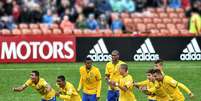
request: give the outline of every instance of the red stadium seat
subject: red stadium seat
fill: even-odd
[[[24,35],[28,35],[32,34],[32,31],[29,29],[21,29],[22,34]]]
[[[180,30],[185,29],[187,29],[187,26],[183,24],[179,23],[180,24],[176,24],[176,28]]]
[[[143,22],[146,23],[152,23],[152,18],[146,17],[144,19],[143,17]]]
[[[82,30],[80,29],[74,29],[73,32],[76,36],[77,35],[83,34]]]
[[[159,8],[156,8],[156,12],[160,13],[165,12],[165,8],[161,8],[163,7]]]
[[[102,30],[103,32],[103,34],[110,35],[108,34],[113,34],[112,30],[110,29],[106,29]]]
[[[174,10],[178,13],[184,13],[184,9],[182,8],[178,8]]]
[[[168,13],[171,13],[175,11],[173,8],[167,7],[166,10]]]
[[[155,13],[156,12],[155,8],[147,8],[147,12],[148,11],[152,13]]]
[[[11,35],[11,31],[7,29],[4,29],[0,30],[2,35]]]
[[[36,28],[32,29],[32,34],[35,35],[41,35],[42,33],[43,32],[39,29],[34,29]]]
[[[166,27],[166,25],[161,23],[158,23],[157,26],[157,28],[161,29],[165,29]]]
[[[143,21],[143,19],[141,18],[133,18],[133,22],[136,23],[142,23]]]
[[[62,33],[61,29],[55,28],[53,30],[52,28],[52,33],[57,35],[58,34],[62,34]]]
[[[158,23],[162,23],[162,19],[158,18],[154,18],[153,21],[153,23],[157,24]]]
[[[13,35],[21,35],[22,33],[20,29],[13,29],[12,32]]]
[[[66,34],[73,34],[73,31],[70,29],[65,28],[64,30],[63,28],[63,33]]]
[[[168,14],[164,12],[160,13],[159,12],[159,17],[162,18],[167,18],[168,16]]]
[[[50,29],[44,28],[42,29],[41,30],[44,35],[48,34],[52,34],[52,31]]]
[[[163,19],[163,23],[168,24],[166,23],[171,23],[172,21],[172,19],[168,18],[163,18],[162,21]]]
[[[132,24],[132,19],[130,18],[125,18],[123,19],[124,25],[128,25]]]
[[[170,30],[171,29],[176,29],[176,28],[175,24],[169,23],[166,25],[168,27],[166,28]]]
[[[22,24],[19,24],[19,28],[22,29],[27,29],[28,28],[28,24],[24,23],[20,23]]]
[[[95,30],[85,29],[83,30],[83,34],[96,34],[97,32]]]
[[[37,24],[31,23],[33,24],[29,24],[29,28],[34,29],[40,28],[39,27],[39,25]]]
[[[165,36],[169,34],[170,33],[169,30],[165,29],[160,29],[160,33],[163,35],[161,36],[165,35]]]
[[[143,23],[138,23],[137,26],[137,30],[139,33],[143,33],[146,32],[146,25]]]
[[[156,25],[153,23],[148,23],[147,25],[147,29],[150,30],[156,28]]]
[[[42,29],[48,29],[49,28],[47,24],[39,24],[41,30]]]
[[[176,13],[170,13],[168,14],[170,18],[178,18],[178,14]]]

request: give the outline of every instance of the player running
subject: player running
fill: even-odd
[[[159,85],[160,86],[164,89],[167,94],[171,97],[172,101],[184,101],[185,99],[185,98],[181,92],[179,88],[181,88],[186,92],[187,92],[191,99],[193,96],[194,96],[192,92],[183,84],[175,80],[171,77],[166,75],[164,76],[159,69],[155,69],[154,72],[154,74],[153,74],[156,80],[158,81]]]
[[[120,90],[120,92],[119,101],[136,101],[135,95],[133,93],[134,88],[133,84],[133,80],[132,76],[128,74],[128,65],[126,64],[121,64],[120,67],[120,75],[122,76],[119,81],[119,82],[110,81],[108,82],[112,85],[114,85],[114,87],[118,87]]]
[[[24,90],[28,87],[30,86],[37,90],[43,97],[41,101],[56,101],[55,92],[53,88],[42,78],[40,76],[38,71],[32,71],[30,75],[30,79],[27,80],[23,85],[19,87],[13,88],[13,91],[18,92],[20,92]]]
[[[56,94],[56,96],[65,101],[81,101],[81,99],[80,95],[79,95],[74,87],[70,82],[66,81],[65,82],[65,77],[62,75],[61,75],[57,77],[57,82],[56,80],[57,84],[58,88],[59,86],[59,90]]]
[[[101,76],[100,72],[98,68],[92,65],[92,60],[90,58],[86,58],[85,61],[85,65],[80,67],[80,80],[78,90],[79,92],[81,88],[83,88],[83,92],[82,101],[96,101],[100,98],[101,86]]]
[[[112,54],[112,61],[108,62],[106,65],[105,73],[106,77],[105,77],[108,83],[110,80],[112,81],[117,82],[118,82],[121,77],[119,70],[119,66],[122,64],[125,64],[123,61],[119,60],[119,52],[117,50],[113,50],[111,54]],[[119,91],[118,87],[115,87],[111,85],[107,85],[109,86],[108,89],[107,97],[107,101],[117,101],[119,97]]]

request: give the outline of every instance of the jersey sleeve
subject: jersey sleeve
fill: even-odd
[[[139,86],[143,86],[147,85],[148,81],[149,80],[143,80],[145,81],[137,82],[136,85]]]
[[[33,83],[32,82],[31,79],[28,79],[25,83],[24,85],[29,86]]]
[[[48,84],[43,78],[41,84],[43,87],[47,87]]]
[[[188,89],[190,88],[188,88],[183,84],[179,82],[178,85],[178,87],[183,89],[183,90],[189,94],[192,92]]]

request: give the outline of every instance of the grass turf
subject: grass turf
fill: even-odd
[[[41,77],[45,78],[45,79],[52,87],[56,89],[55,82],[57,76],[62,74],[66,76],[67,80],[71,82],[77,88],[79,80],[79,67],[84,64],[80,63],[41,63],[39,64],[0,64],[0,101],[40,101],[41,97],[36,91],[31,88],[26,89],[24,92],[18,93],[12,92],[12,87],[15,87],[20,85],[24,83],[29,77],[30,72],[33,70],[38,70],[40,73]],[[195,95],[195,99],[194,97],[193,101],[201,101],[201,89],[200,85],[201,79],[201,61],[193,62],[170,61],[166,61],[164,64],[165,69],[164,70],[166,74],[171,76],[177,80],[178,81],[184,83]],[[151,62],[128,62],[129,68],[129,72],[133,77],[135,81],[139,81],[147,79],[146,78],[145,73],[147,69],[153,67],[153,63]],[[106,100],[107,90],[107,86],[104,79],[103,79],[102,86],[102,90],[101,97],[100,101],[104,101]],[[134,94],[135,94],[138,101],[147,101],[146,96],[142,93],[139,90],[135,89]],[[97,62],[93,64],[99,68],[102,74],[102,78],[104,78],[105,63],[103,62]],[[187,101],[189,101],[189,97],[186,93],[182,91],[185,96]],[[58,97],[56,101],[61,101]]]

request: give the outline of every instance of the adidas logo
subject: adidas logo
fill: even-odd
[[[157,54],[156,53],[151,42],[149,38],[147,38],[143,44],[141,46],[136,52],[138,52],[134,55],[133,59],[134,57],[134,61],[154,61],[159,59],[159,55]]]
[[[98,40],[97,44],[96,44],[92,47],[94,48],[89,51],[90,54],[86,56],[89,57],[94,61],[110,61],[112,56],[110,55],[109,54],[108,49],[107,49],[103,39],[102,38]]]
[[[180,60],[201,60],[201,51],[197,41],[196,38],[193,38],[189,44],[188,43],[187,48],[184,49],[182,54],[180,56]]]

